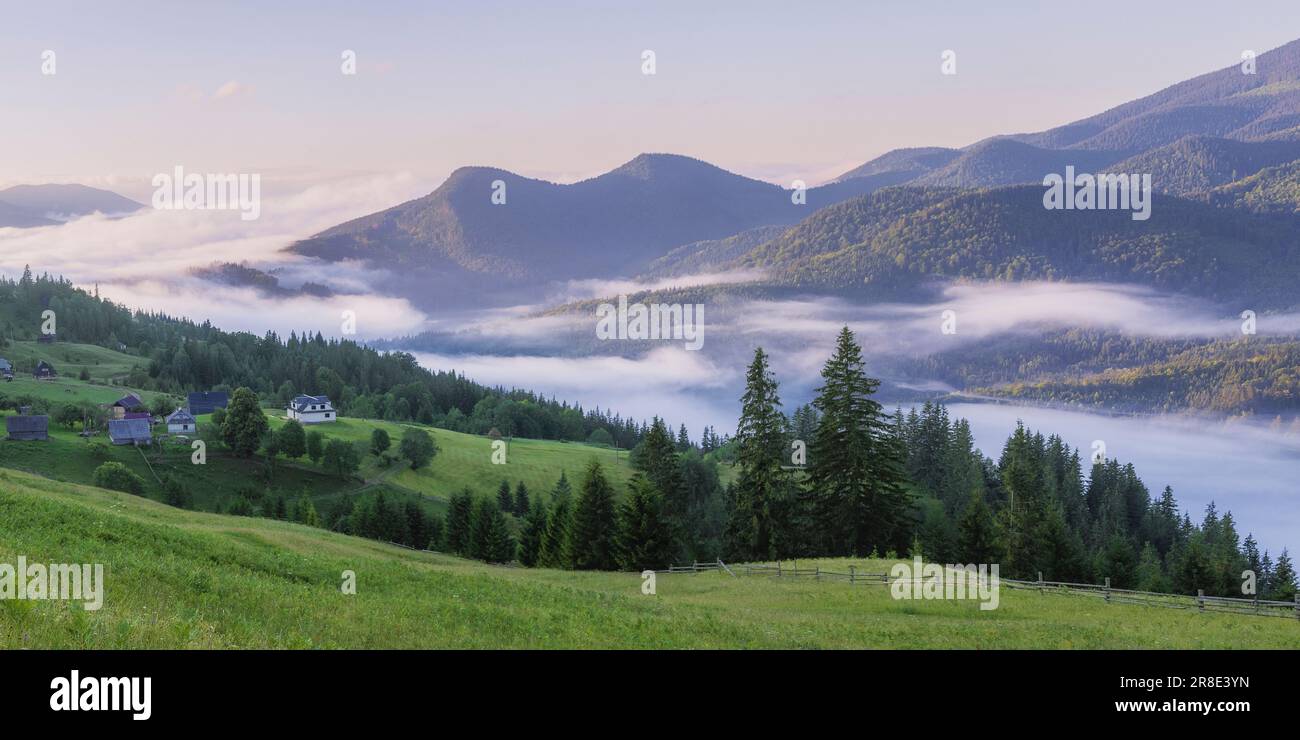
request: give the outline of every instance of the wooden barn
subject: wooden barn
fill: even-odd
[[[115,419],[108,422],[108,431],[111,443],[115,445],[138,445],[149,444],[152,440],[152,434],[149,419]]]
[[[49,417],[45,415],[15,415],[6,417],[7,438],[11,440],[28,441],[45,441],[49,439],[48,433]]]

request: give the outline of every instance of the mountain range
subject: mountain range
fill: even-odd
[[[1041,132],[992,137],[961,149],[928,147],[893,150],[802,194],[733,173],[690,157],[645,153],[606,174],[572,184],[552,183],[489,167],[461,167],[431,194],[336,226],[288,247],[297,254],[330,261],[360,260],[394,274],[393,290],[421,298],[486,304],[511,300],[549,281],[639,275],[658,278],[712,270],[762,269],[772,283],[839,290],[923,282],[931,278],[1124,280],[1216,298],[1265,297],[1270,305],[1294,305],[1300,296],[1279,274],[1295,274],[1300,226],[1300,40],[1258,56],[1255,75],[1235,66],[1208,73],[1088,118]],[[1132,222],[1126,213],[1048,211],[1041,206],[1042,178],[1069,166],[1081,172],[1149,173],[1158,196],[1150,222]]]

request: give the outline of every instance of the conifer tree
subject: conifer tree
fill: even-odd
[[[848,327],[842,328],[834,352],[822,371],[823,382],[812,405],[822,414],[809,450],[806,489],[812,508],[812,520],[819,535],[813,543],[828,554],[861,556],[888,550],[905,551],[912,539],[911,501],[903,470],[903,454],[890,417],[873,397],[880,381],[866,376],[861,351]],[[945,420],[943,436],[948,434]]]
[[[1005,552],[1001,533],[991,509],[978,491],[974,491],[969,495],[967,505],[958,524],[958,557],[961,563],[987,564],[1000,563]]]
[[[507,562],[513,558],[516,547],[509,531],[509,524],[494,498],[486,497],[479,500],[474,507],[471,526],[470,547],[471,556],[486,562],[495,563]]]
[[[514,506],[514,499],[512,495],[510,486],[507,480],[503,479],[498,487],[497,498],[497,503],[499,510],[507,513],[513,512]]]
[[[629,495],[619,507],[618,558],[620,566],[626,570],[638,571],[662,568],[669,563],[674,546],[671,528],[662,513],[662,500],[660,494],[644,476],[638,473],[629,483]]]
[[[319,515],[310,496],[304,491],[298,502],[296,514],[298,521],[308,526],[317,527],[321,526]]]
[[[663,420],[655,416],[645,437],[637,448],[632,462],[635,469],[645,474],[648,479],[664,497],[665,507],[670,516],[679,517],[685,514],[685,505],[681,500],[682,486],[680,475],[678,449]]]
[[[513,503],[512,510],[517,516],[523,517],[530,513],[531,509],[529,494],[528,490],[524,482],[521,479],[516,486]]]
[[[746,389],[741,399],[742,407],[736,433],[738,477],[734,487],[735,506],[728,528],[728,537],[739,558],[767,559],[781,554],[781,547],[790,545],[791,533],[783,530],[784,509],[791,491],[791,479],[787,469],[786,423],[778,393],[778,385],[769,367],[768,357],[762,348],[757,348],[746,374]]]
[[[470,536],[473,514],[474,498],[470,490],[467,488],[462,491],[454,494],[450,497],[444,532],[445,547],[448,552],[464,556],[470,555]]]
[[[1280,601],[1293,601],[1297,592],[1297,576],[1291,559],[1288,550],[1284,548],[1279,556],[1272,574],[1270,599]]]
[[[539,564],[543,567],[568,569],[572,567],[568,554],[567,546],[572,508],[571,501],[572,493],[566,474],[563,470],[552,491],[550,509],[547,516],[547,526],[543,536],[539,556]]]
[[[586,470],[574,511],[569,536],[569,549],[574,568],[582,570],[612,570],[617,567],[615,542],[617,522],[612,488],[605,476],[599,462],[593,460]]]
[[[526,567],[533,567],[538,565],[541,557],[542,546],[548,524],[548,520],[546,507],[540,496],[531,503],[521,531],[516,556],[520,563]]]

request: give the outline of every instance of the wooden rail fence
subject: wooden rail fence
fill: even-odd
[[[1200,612],[1217,612],[1261,616],[1292,617],[1300,621],[1300,592],[1293,601],[1286,601],[1208,596],[1201,589],[1196,596],[1112,588],[1108,577],[1102,585],[1043,580],[1040,572],[1038,581],[1000,578],[1000,582],[1011,588],[1037,590],[1041,594],[1078,595],[1102,598],[1106,602],[1183,609],[1194,609]],[[846,582],[852,585],[889,585],[899,580],[888,573],[860,571],[850,564],[847,571],[824,570],[818,566],[800,569],[796,560],[787,565],[778,560],[775,564],[741,564],[729,566],[719,559],[714,562],[694,562],[690,565],[670,565],[668,569],[654,571],[663,574],[695,574],[712,571],[723,571],[731,575],[802,578]],[[912,578],[913,583],[924,583],[926,578]]]

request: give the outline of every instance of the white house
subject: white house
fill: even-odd
[[[309,424],[336,421],[338,415],[327,396],[310,396],[302,395],[294,398],[287,408],[287,414],[288,418],[297,420],[305,424]]]
[[[193,434],[196,430],[196,421],[194,417],[182,407],[176,410],[166,418],[167,429],[169,433],[180,434]]]

